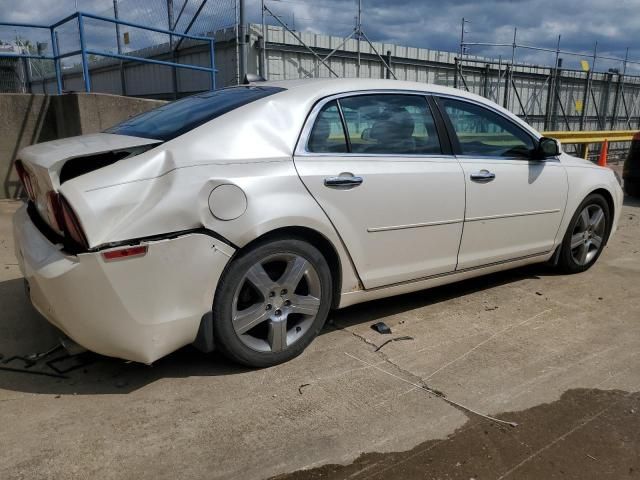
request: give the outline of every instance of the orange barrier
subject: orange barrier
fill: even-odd
[[[607,166],[608,146],[608,139],[605,139],[602,145],[598,163],[599,166],[605,167]]]

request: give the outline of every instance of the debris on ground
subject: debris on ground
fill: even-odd
[[[45,360],[56,352],[66,347],[62,344],[58,344],[43,352],[26,355],[14,355],[8,358],[4,359],[4,355],[0,354],[1,365],[0,370],[17,373],[24,373],[36,375],[67,379],[66,373],[83,367],[94,362],[93,356],[81,353],[79,354],[66,354],[47,361]],[[38,365],[40,361],[43,361],[43,365],[52,371],[50,372],[38,370],[31,367]],[[9,366],[9,364],[14,364],[17,362],[21,363],[20,367]],[[61,363],[68,363],[62,368],[56,366]]]
[[[303,393],[303,388],[304,388],[311,385],[307,383],[303,384],[301,384],[298,388],[299,394],[302,395]]]
[[[376,352],[380,350],[386,345],[392,342],[397,341],[410,340],[414,340],[414,338],[410,336],[400,336],[402,337],[398,337],[390,339],[386,341],[379,346],[374,350]]]
[[[391,328],[383,322],[377,322],[371,326],[371,328],[381,334],[391,334],[392,332]]]

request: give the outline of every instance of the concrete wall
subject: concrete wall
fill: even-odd
[[[0,172],[3,181],[0,198],[17,198],[22,192],[13,164],[20,149],[31,144],[72,136],[101,131],[132,116],[161,105],[166,102],[104,94],[73,93],[60,96],[37,94],[0,94]]]

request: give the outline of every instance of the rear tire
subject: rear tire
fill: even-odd
[[[591,194],[583,200],[570,222],[561,247],[558,264],[559,269],[565,273],[579,273],[587,270],[596,262],[603,250],[608,238],[611,226],[611,215],[608,203],[601,194]]]
[[[225,272],[217,287],[213,308],[213,331],[216,348],[228,358],[238,363],[251,367],[264,368],[288,361],[299,355],[320,332],[326,320],[332,301],[332,280],[328,264],[323,256],[314,246],[301,239],[272,239],[257,244],[234,259]]]

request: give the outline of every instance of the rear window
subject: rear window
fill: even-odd
[[[240,86],[205,92],[191,96],[167,104],[131,118],[106,130],[105,133],[124,135],[167,141],[177,137],[209,121],[244,105],[285,90],[285,88],[265,86]]]

